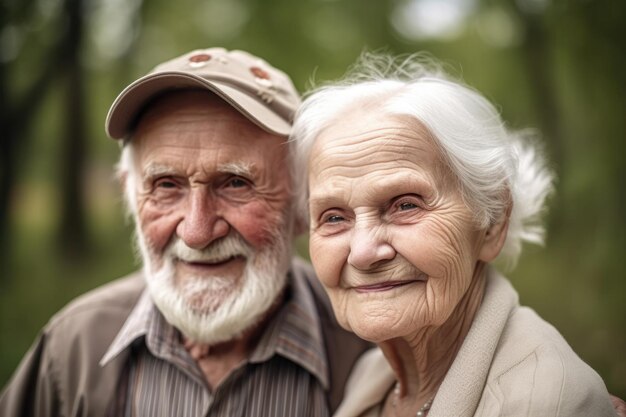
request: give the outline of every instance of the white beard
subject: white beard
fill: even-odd
[[[168,323],[179,329],[184,336],[196,342],[212,345],[237,338],[246,330],[258,323],[276,300],[285,287],[291,256],[290,230],[281,230],[274,235],[273,243],[263,250],[255,252],[238,233],[232,233],[202,250],[197,250],[189,247],[176,237],[169,243],[163,253],[163,262],[161,268],[155,271],[152,262],[152,253],[148,247],[141,232],[137,230],[137,239],[143,260],[148,289],[153,301]],[[186,277],[183,285],[176,285],[175,259],[191,261],[219,262],[235,256],[244,257],[246,264],[241,277],[204,276]]]

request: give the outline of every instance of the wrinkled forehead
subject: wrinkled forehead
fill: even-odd
[[[352,114],[325,128],[317,139],[312,150],[309,161],[308,189],[311,199],[349,197],[359,201],[385,194],[393,190],[406,192],[418,190],[421,195],[433,195],[436,189],[438,193],[457,193],[458,181],[444,160],[438,146],[427,128],[420,122],[407,116],[373,116]]]
[[[280,177],[290,182],[290,170],[289,147],[285,137],[270,133],[260,128],[220,99],[210,93],[190,90],[185,92],[172,93],[153,103],[145,112],[137,127],[131,140],[134,163],[145,172],[151,174],[170,171],[174,169],[210,173],[228,173],[248,178],[260,179]]]
[[[166,92],[156,97],[145,106],[139,114],[132,129],[133,133],[133,140],[146,135],[146,130],[157,129],[176,131],[182,125],[195,122],[210,117],[219,118],[237,125],[245,126],[253,130],[258,127],[250,122],[223,100],[210,92],[194,89],[183,90]]]
[[[356,110],[337,118],[322,130],[315,140],[311,152],[309,160],[309,168],[314,168],[319,158],[328,159],[334,159],[339,163],[359,162],[360,158],[367,158],[372,164],[380,160],[397,159],[413,159],[420,160],[424,158],[434,161],[443,162],[443,157],[439,145],[429,130],[422,122],[411,116],[390,114],[373,114],[368,112]]]
[[[243,155],[251,147],[255,149],[269,147],[278,152],[288,147],[286,137],[265,131],[244,116],[223,100],[212,93],[200,90],[183,90],[165,94],[153,101],[143,112],[133,132],[132,142],[136,149],[147,147],[151,148],[159,145],[180,145],[183,139],[190,145],[194,144],[199,147],[213,147],[215,152],[221,153],[223,147],[240,148]]]

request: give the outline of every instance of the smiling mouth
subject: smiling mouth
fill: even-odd
[[[408,281],[392,281],[376,284],[359,286],[353,287],[354,290],[360,293],[382,292],[387,291],[404,286],[425,281],[421,280],[410,280]]]
[[[223,260],[215,261],[201,261],[197,260],[187,261],[183,259],[178,259],[179,262],[192,266],[201,267],[206,267],[208,268],[213,267],[217,267],[225,265],[234,260],[243,259],[243,257],[239,256],[232,256]]]

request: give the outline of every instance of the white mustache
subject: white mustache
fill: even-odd
[[[240,235],[234,233],[212,243],[204,249],[195,249],[188,246],[180,239],[175,237],[165,250],[165,256],[178,259],[187,262],[219,263],[227,260],[231,258],[240,256],[247,258],[253,254],[253,250],[243,239]]]

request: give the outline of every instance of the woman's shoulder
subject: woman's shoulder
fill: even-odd
[[[492,371],[499,367],[500,373],[505,373],[516,367],[526,363],[542,362],[543,366],[549,367],[554,375],[562,375],[562,379],[570,375],[578,378],[587,377],[600,379],[596,372],[580,359],[557,329],[538,315],[535,311],[527,307],[518,307],[512,310],[504,328],[495,352]],[[568,370],[567,374],[560,371]]]
[[[374,348],[367,351],[359,358],[351,372],[350,377],[347,383],[343,400],[340,406],[335,413],[333,417],[374,417],[379,415],[380,411],[380,407],[389,391],[395,382],[395,377],[387,361],[379,348]]]
[[[512,310],[495,352],[485,389],[484,402],[490,398],[504,411],[504,415],[582,416],[615,416],[607,390],[601,377],[575,353],[557,329],[541,318],[531,308],[519,307]]]

